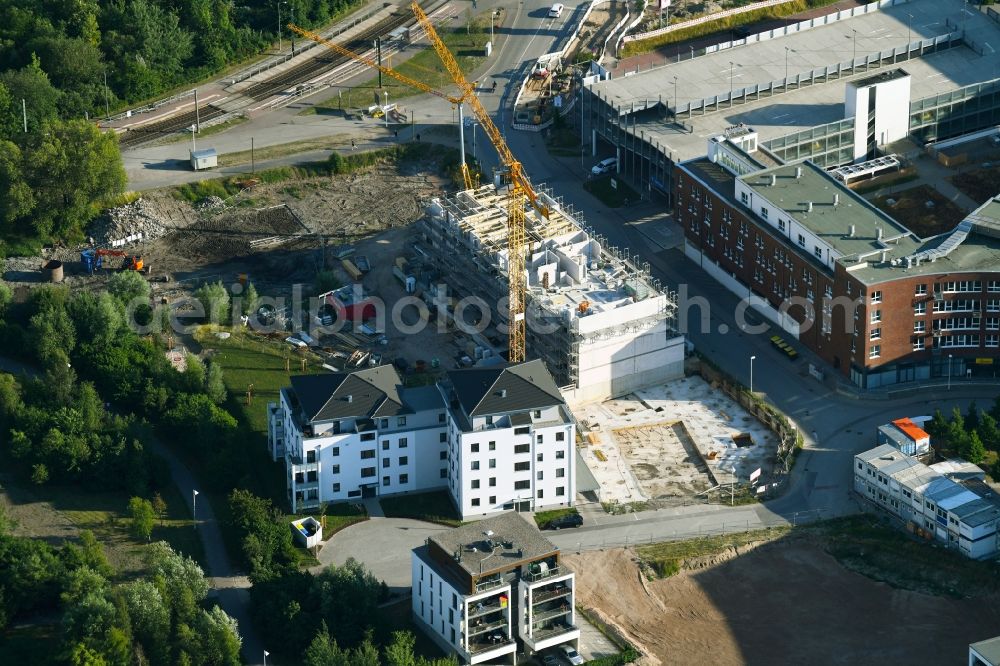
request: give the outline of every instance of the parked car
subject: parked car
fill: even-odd
[[[563,11],[564,7],[563,3],[555,3],[550,9],[548,13],[548,18],[556,18],[560,17]]]
[[[579,666],[584,664],[584,660],[571,645],[563,645],[559,647],[567,661],[574,666]]]
[[[604,174],[615,170],[618,163],[618,159],[614,157],[610,158],[606,158],[593,167],[591,173],[595,176]]]
[[[580,527],[583,523],[583,517],[578,513],[569,513],[558,517],[545,524],[544,528],[547,529],[558,530],[563,528],[576,527]]]

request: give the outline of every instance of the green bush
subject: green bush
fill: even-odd
[[[594,659],[585,663],[589,666],[617,666],[634,662],[640,657],[639,652],[630,646],[618,654]]]

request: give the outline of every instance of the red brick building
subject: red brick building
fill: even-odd
[[[766,157],[730,144],[710,152],[714,159],[702,158],[679,164],[675,177],[676,219],[685,231],[685,253],[735,293],[747,297],[752,305],[860,387],[873,388],[941,376],[994,375],[1000,350],[1000,197],[986,203],[949,233],[923,240],[810,162],[768,167]]]

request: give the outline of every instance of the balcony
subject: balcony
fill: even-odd
[[[476,592],[479,593],[505,586],[507,584],[500,576],[480,581],[476,585]]]
[[[565,584],[560,584],[555,587],[535,590],[532,595],[533,607],[556,599],[570,596],[573,590]]]
[[[468,612],[469,621],[501,610],[501,607],[498,598],[493,598],[490,603],[479,603],[475,605],[470,605]]]
[[[485,639],[476,641],[470,640],[468,643],[468,653],[471,655],[476,655],[491,651],[509,647],[513,647],[517,644],[508,637],[505,631],[497,631],[493,634],[488,635]]]
[[[556,602],[547,608],[541,609],[533,609],[532,617],[533,623],[533,635],[535,632],[535,628],[540,625],[544,625],[549,621],[568,614],[572,612],[572,606],[567,602],[562,603]]]
[[[484,619],[479,619],[470,621],[467,629],[467,633],[470,638],[503,628],[506,629],[508,625],[507,617],[501,616],[490,620]]]
[[[529,566],[529,571],[525,574],[524,579],[529,582],[534,582],[555,576],[562,575],[561,569],[557,566],[540,566],[536,563]]]
[[[575,631],[579,631],[579,628],[567,622],[554,622],[542,623],[541,627],[532,626],[532,642],[536,645],[545,640],[563,634]]]

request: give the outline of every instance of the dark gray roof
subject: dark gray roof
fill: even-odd
[[[291,380],[292,388],[303,410],[305,416],[310,422],[348,418],[370,418],[390,416],[404,412],[399,392],[400,378],[391,364],[347,373],[338,373],[292,376]]]
[[[457,398],[466,414],[470,416],[480,416],[523,411],[554,406],[565,403],[558,388],[542,361],[536,360],[505,367],[475,368],[451,371],[449,377]]]
[[[504,568],[526,560],[534,560],[557,552],[558,548],[540,533],[537,527],[516,512],[510,511],[431,536],[430,540],[448,554],[461,554],[461,560],[455,563],[470,574],[479,576],[482,562],[482,573]],[[487,537],[485,532],[493,532],[492,537]]]
[[[400,396],[403,404],[407,409],[411,413],[436,409],[444,410],[445,406],[444,398],[436,385],[431,386],[424,386],[412,388],[400,388]]]

